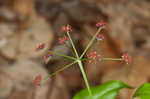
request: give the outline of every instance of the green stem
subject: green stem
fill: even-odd
[[[77,51],[73,42],[69,33],[69,31],[67,31],[67,34],[71,43],[72,46],[77,58],[79,58]]]
[[[86,53],[93,43],[96,38],[96,37],[101,30],[102,29],[104,28],[102,27],[100,27],[93,37],[90,41],[86,48],[80,57],[81,60],[82,58]]]
[[[62,60],[69,60],[66,58],[54,58],[50,59],[51,61]],[[71,61],[72,61],[72,60],[71,59]]]
[[[81,60],[76,61],[78,62],[80,69],[82,74],[87,88],[89,93],[90,99],[92,99],[92,92],[91,92],[89,84],[84,70]]]
[[[122,58],[102,58],[99,60],[104,61],[122,61]]]
[[[62,56],[68,59],[72,60],[76,60],[76,58],[62,54],[57,52],[52,51],[48,51],[51,53],[49,54],[54,54],[60,56]]]
[[[53,73],[44,78],[44,80],[48,80],[48,78],[49,78],[64,70],[70,67],[78,61],[75,61],[67,65]]]

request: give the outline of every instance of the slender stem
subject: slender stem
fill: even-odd
[[[70,67],[74,64],[78,62],[76,61],[73,62],[67,65],[53,73],[44,78],[44,80],[48,80],[48,78],[49,78],[64,70]]]
[[[69,60],[66,58],[54,58],[50,59],[51,61],[60,60]],[[72,61],[72,60],[71,59],[71,61]]]
[[[79,58],[77,51],[73,42],[69,33],[69,31],[67,31],[67,34],[71,43],[72,46],[77,58]]]
[[[70,50],[73,56],[75,56],[75,54],[73,50],[71,50],[73,49],[69,47],[65,41],[65,46]]]
[[[122,61],[124,59],[120,58],[100,58],[100,61]],[[91,59],[86,58],[82,58],[81,61],[86,61]]]
[[[82,58],[86,53],[93,43],[96,38],[96,37],[101,30],[102,29],[104,28],[102,27],[100,27],[93,37],[90,41],[86,48],[80,57],[81,60]]]
[[[82,74],[87,88],[89,93],[90,99],[92,99],[92,92],[91,92],[89,84],[84,70],[81,60],[78,60],[78,63]]]
[[[122,61],[122,58],[102,58],[99,60],[104,61]]]
[[[52,54],[65,57],[66,58],[72,60],[76,60],[76,58],[62,54],[54,51],[49,51],[51,55]]]
[[[82,73],[85,83],[89,93],[90,99],[92,99],[92,92],[91,92],[89,84],[84,70],[81,60],[82,58],[78,60],[77,61],[79,65],[80,69],[80,70]],[[75,53],[77,58],[79,58],[79,56],[77,52],[73,42],[69,33],[68,31],[67,34],[69,38]]]

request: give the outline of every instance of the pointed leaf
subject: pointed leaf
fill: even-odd
[[[118,93],[120,90],[120,89],[125,88],[131,88],[131,87],[119,81],[111,81],[107,82],[98,86],[91,87],[91,90],[93,95],[93,99],[116,99],[116,97]],[[90,99],[89,94],[87,89],[88,88],[84,89],[77,93],[73,98],[74,99]]]
[[[133,97],[134,98],[135,97],[139,97],[141,99],[150,99],[150,83],[145,83],[139,87],[136,91]]]

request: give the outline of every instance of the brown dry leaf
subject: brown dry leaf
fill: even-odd
[[[34,3],[33,5],[34,1],[35,0],[14,0],[13,3],[14,3],[13,8],[13,9],[17,15],[17,17],[18,17],[22,20],[23,20],[30,16],[34,11],[34,6],[33,8]]]
[[[6,66],[2,68],[3,72],[4,72],[2,77],[0,77],[0,79],[3,79],[3,77],[6,79],[2,80],[6,83],[2,84],[4,82],[1,82],[0,87],[2,87],[3,94],[1,95],[0,93],[0,97],[5,97],[9,95],[9,96],[16,97],[20,97],[19,93],[22,92],[29,94],[26,96],[30,95],[30,98],[28,99],[31,99],[31,96],[35,97],[33,98],[36,99],[46,99],[47,97],[48,91],[50,87],[49,84],[50,84],[50,80],[46,81],[43,80],[41,83],[41,86],[37,86],[35,89],[35,86],[33,84],[34,80],[37,75],[41,75],[42,77],[42,79],[48,75],[48,74],[44,68],[39,64],[33,61],[29,60],[20,60],[15,63],[15,64],[10,67],[11,66]],[[25,97],[24,94],[20,95],[23,97]],[[5,87],[3,90],[4,85]],[[33,95],[31,95],[32,92]],[[11,90],[14,89],[16,90]],[[31,93],[28,93],[29,92]],[[15,93],[15,96],[14,95]]]
[[[49,95],[49,91],[51,87],[51,83],[45,83],[47,84],[43,84],[35,89],[34,91],[34,95],[33,93],[34,96],[33,95],[34,98],[35,99],[47,99],[47,98]]]
[[[33,84],[33,81],[36,76],[40,74],[43,77],[47,76],[47,73],[45,69],[39,64],[35,62],[28,59],[24,60],[22,59],[18,61],[10,67],[9,66],[5,67],[4,67],[3,71],[8,75],[10,76],[10,77],[13,81],[15,85],[18,90],[26,90],[30,89],[32,84]],[[45,83],[44,81],[43,83]]]
[[[123,50],[121,51],[128,51],[132,53],[136,50],[135,47],[138,48],[142,48],[140,47],[148,46],[145,48],[145,53],[147,50],[147,55],[149,50],[148,45],[150,44],[145,44],[149,42],[149,40],[148,40],[150,36],[148,36],[150,31],[149,28],[150,17],[149,8],[149,2],[145,0],[141,1],[143,2],[138,2],[138,0],[133,0],[131,1],[127,0],[125,1],[121,0],[117,2],[117,4],[116,6],[115,0],[109,0],[111,1],[105,0],[100,0],[102,1],[97,1],[97,5],[99,9],[103,11],[109,18],[110,31],[111,30],[110,36],[117,40],[122,45],[121,49]],[[141,52],[141,54],[144,53],[144,52]],[[140,40],[139,38],[138,36],[140,36]]]
[[[27,25],[25,26],[27,26],[25,30],[19,31],[21,32],[20,37],[19,51],[19,55],[18,58],[37,57],[35,56],[37,56],[45,54],[43,52],[47,51],[50,47],[52,43],[53,39],[53,32],[51,26],[41,17],[34,15],[32,15],[28,21]],[[37,53],[36,51],[35,53],[35,48],[41,43],[46,43],[46,48],[43,50]]]
[[[11,95],[7,98],[5,99],[34,99],[32,98],[32,94],[31,90],[27,91],[13,91]],[[43,97],[43,99],[44,99],[44,98]]]
[[[71,97],[68,90],[67,86],[65,84],[64,78],[60,75],[58,73],[58,76],[57,74],[53,83],[50,95],[51,96],[47,99],[71,99]]]
[[[2,22],[0,22],[0,39],[1,39],[11,36],[15,34],[15,29],[16,31],[17,24],[8,23]]]
[[[1,71],[0,74],[0,98],[5,98],[9,96],[11,94],[14,87],[14,83],[13,82],[6,73],[5,73]]]
[[[15,59],[17,55],[17,48],[19,41],[18,43],[19,39],[18,41],[19,37],[18,39],[17,35],[15,35],[11,36],[9,39],[9,37],[4,39],[5,41],[5,45],[4,43],[0,50],[2,54],[6,57],[7,57],[11,59]]]
[[[92,5],[89,5],[85,3],[83,3],[78,0],[73,0],[69,2],[63,2],[61,5],[63,8],[65,12],[73,21],[78,22],[82,22],[86,23],[93,22],[97,19],[102,16],[100,12],[99,14],[99,11],[96,6],[91,4]]]
[[[44,19],[40,17],[35,15],[31,15],[30,18],[26,24],[26,28],[22,30],[18,31],[20,33],[16,33],[12,36],[6,38],[7,43],[1,48],[1,50],[2,54],[9,58],[13,59],[20,58],[24,58],[35,57],[41,55],[43,55],[45,51],[49,48],[52,42],[53,38],[53,33],[51,27]],[[37,53],[36,51],[35,53],[35,48],[41,43],[46,43],[47,46],[46,47],[44,50]],[[15,31],[10,31],[13,32]]]

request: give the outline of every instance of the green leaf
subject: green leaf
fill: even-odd
[[[119,81],[111,81],[107,82],[98,86],[91,87],[92,95],[93,95],[93,99],[116,99],[116,97],[118,93],[120,90],[120,89],[125,88],[131,88],[131,87]],[[87,89],[88,88],[84,89],[77,93],[73,98],[74,99],[90,99],[89,94]]]
[[[138,97],[141,99],[150,99],[150,83],[145,83],[139,87],[136,91],[133,97],[133,98]]]

